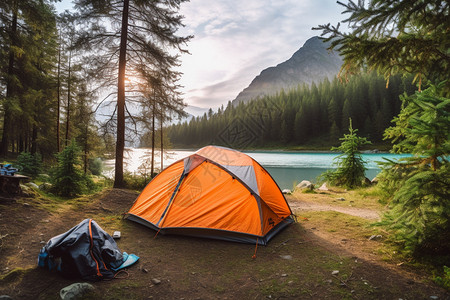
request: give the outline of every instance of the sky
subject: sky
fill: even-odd
[[[188,105],[215,109],[234,99],[263,70],[269,67],[274,66],[288,59],[310,38],[316,35],[320,35],[320,31],[314,31],[310,28],[318,25],[330,23],[335,25],[346,17],[341,14],[343,7],[337,4],[335,0],[192,0],[182,4],[180,13],[185,17],[184,21],[185,27],[179,30],[179,35],[195,35],[187,46],[190,54],[181,56],[181,71],[183,75],[180,81],[185,101]],[[58,10],[70,7],[70,0],[64,0],[56,6]]]

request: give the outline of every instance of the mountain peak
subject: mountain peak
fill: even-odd
[[[270,67],[264,70],[252,81],[250,85],[241,92],[233,101],[235,105],[242,101],[246,102],[256,98],[275,94],[283,89],[288,90],[294,88],[303,83],[310,85],[313,82],[318,83],[326,78],[333,79],[337,74],[341,66],[343,61],[337,52],[331,52],[327,50],[329,43],[324,43],[319,37],[315,36],[306,41],[302,47],[293,54],[291,58],[286,61],[281,63],[274,67]]]

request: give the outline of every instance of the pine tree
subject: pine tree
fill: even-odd
[[[388,224],[395,232],[397,239],[407,250],[418,256],[425,254],[450,254],[450,200],[450,195],[448,187],[450,186],[450,163],[447,159],[450,155],[450,99],[442,96],[442,91],[444,84],[433,86],[412,96],[402,96],[404,109],[394,120],[395,125],[386,130],[385,138],[390,139],[394,142],[394,150],[399,153],[407,152],[414,155],[397,161],[387,161],[380,176],[382,187],[386,192],[386,197],[390,202],[391,209],[384,219],[384,224]]]
[[[361,146],[371,143],[365,138],[357,136],[357,129],[353,129],[351,118],[349,121],[349,133],[344,135],[344,137],[339,139],[343,142],[339,147],[333,147],[331,151],[338,151],[342,153],[336,157],[336,163],[337,168],[335,171],[324,174],[325,179],[334,185],[347,187],[348,188],[353,188],[361,186],[365,177],[365,163],[360,152]]]

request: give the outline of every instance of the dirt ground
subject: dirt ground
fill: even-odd
[[[95,290],[85,299],[407,299],[450,299],[449,294],[429,281],[429,276],[398,263],[387,261],[377,251],[380,242],[363,237],[347,236],[345,231],[327,229],[323,222],[315,221],[316,211],[331,213],[331,218],[349,215],[358,218],[375,220],[380,212],[362,208],[344,208],[326,204],[311,203],[300,198],[287,197],[292,208],[299,216],[299,222],[288,227],[279,234],[266,246],[257,248],[253,245],[178,236],[155,236],[155,232],[134,222],[122,219],[122,214],[128,210],[137,196],[135,191],[110,189],[79,201],[63,202],[53,205],[41,198],[0,198],[0,295],[8,295],[15,299],[59,299],[60,289],[77,281],[62,278],[56,273],[37,267],[37,257],[40,249],[50,238],[66,231],[86,218],[92,218],[109,233],[119,229],[123,234],[117,245],[121,250],[141,256],[139,262],[128,269],[126,278],[93,283]],[[256,250],[256,259],[251,259]],[[310,213],[311,217],[301,217]]]

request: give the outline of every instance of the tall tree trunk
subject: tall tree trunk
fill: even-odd
[[[56,130],[56,134],[57,152],[59,153],[61,149],[60,148],[60,100],[60,78],[61,58],[61,47],[59,44],[58,51],[58,58],[57,77],[57,113]]]
[[[72,50],[69,51],[68,71],[68,93],[67,104],[66,123],[65,142],[65,147],[66,145],[67,147],[70,136],[69,137],[70,123],[70,115],[71,95],[71,64]]]
[[[155,142],[155,110],[156,94],[154,90],[154,96],[152,108],[152,144],[151,163],[151,178],[153,178],[154,168],[154,160]]]
[[[116,149],[115,172],[114,188],[123,187],[123,159],[125,140],[125,82],[126,60],[128,29],[128,20],[129,0],[124,0],[122,16],[121,38],[120,45],[119,59],[118,82],[117,112],[117,132]]]
[[[14,96],[14,84],[12,78],[14,74],[14,55],[13,46],[16,46],[17,22],[18,14],[17,9],[17,5],[15,2],[13,5],[13,13],[12,20],[10,38],[11,36],[11,44],[9,53],[8,72],[8,78],[6,96],[7,99]],[[0,155],[5,156],[8,154],[9,138],[12,127],[11,121],[11,117],[8,105],[4,105],[4,113],[3,132],[0,151]]]
[[[163,108],[161,104],[161,108],[160,117],[161,117],[160,122],[160,134],[161,144],[160,142],[161,148],[161,158],[160,173],[163,169],[163,160],[164,154],[163,137],[163,117],[164,119],[163,112]]]
[[[30,150],[31,154],[36,154],[37,150],[37,141],[38,129],[36,124],[34,124],[32,130],[31,144],[31,148]]]
[[[88,160],[88,127],[89,121],[87,121],[85,129],[85,135],[84,152],[84,174],[87,174]]]

